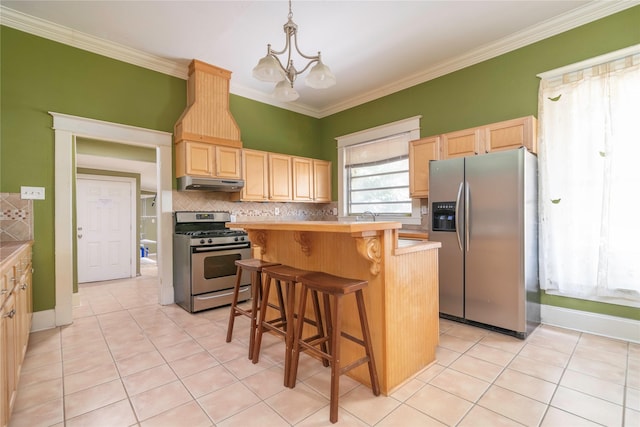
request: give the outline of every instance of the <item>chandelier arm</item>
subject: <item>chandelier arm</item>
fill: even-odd
[[[318,55],[312,56],[306,55],[302,53],[298,46],[297,39],[297,31],[293,33],[294,44],[295,48],[299,55],[306,59],[319,61],[320,57],[320,53],[319,51]]]
[[[307,65],[301,70],[296,72],[299,74],[303,73],[304,72],[312,65],[320,61],[319,60],[317,57],[314,59],[313,59],[307,63]]]

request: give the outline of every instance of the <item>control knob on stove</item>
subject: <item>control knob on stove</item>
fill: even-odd
[[[204,238],[203,240],[202,238],[200,241],[200,244],[204,244],[205,242]]]
[[[210,237],[208,240],[208,243],[212,243],[213,241]]]

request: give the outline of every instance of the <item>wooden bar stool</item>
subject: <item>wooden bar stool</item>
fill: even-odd
[[[312,337],[325,336],[322,323],[322,319],[317,294],[313,300],[315,320],[306,318],[303,311],[296,314],[294,309],[295,303],[295,288],[301,277],[310,272],[285,265],[278,265],[262,269],[265,275],[264,292],[261,306],[259,311],[260,315],[257,326],[253,357],[253,363],[258,363],[263,331],[272,331],[284,337],[285,345],[284,386],[292,387],[289,382],[290,378],[291,354],[295,330],[296,316],[301,324],[308,323],[316,326],[317,334]],[[266,314],[270,290],[272,281],[274,281],[278,289],[285,283],[286,295],[286,305],[285,310],[286,320],[282,322],[273,322],[266,320]]]
[[[250,338],[249,343],[248,358],[252,360],[256,333],[259,304],[263,293],[262,276],[262,269],[265,267],[280,265],[278,263],[268,262],[257,259],[245,259],[234,261],[237,267],[236,280],[233,292],[233,297],[230,309],[230,313],[227,332],[226,343],[231,342],[233,332],[235,317],[242,315],[247,316],[250,320]],[[251,306],[249,309],[238,307],[238,301],[242,274],[243,270],[251,272],[251,293],[252,297]],[[284,320],[284,303],[281,306],[281,316]],[[281,292],[280,299],[282,300]]]
[[[367,362],[373,394],[377,397],[380,393],[379,382],[374,360],[362,289],[368,285],[367,281],[346,278],[335,276],[321,272],[311,272],[299,278],[302,285],[298,313],[304,313],[308,291],[316,295],[320,292],[323,296],[323,303],[327,325],[328,336],[312,340],[302,338],[302,324],[298,321],[293,347],[290,373],[291,377],[290,382],[295,387],[300,351],[308,351],[328,361],[331,367],[330,420],[334,424],[338,419],[339,376],[348,371]],[[361,329],[363,338],[359,339],[341,330],[343,307],[342,296],[355,293]],[[340,337],[348,339],[364,347],[365,356],[343,367],[340,360]],[[329,352],[316,347],[328,341]],[[333,302],[333,311],[330,307]]]

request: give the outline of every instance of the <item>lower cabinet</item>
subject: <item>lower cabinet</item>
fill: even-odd
[[[2,273],[0,277],[3,282],[3,289],[7,290],[0,309],[0,426],[7,427],[15,401],[20,373],[27,347],[32,317],[32,294],[31,287],[32,281],[31,244],[24,244],[17,252],[2,262]]]

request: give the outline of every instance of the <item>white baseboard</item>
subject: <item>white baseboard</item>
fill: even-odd
[[[636,343],[640,343],[640,321],[607,315],[588,312],[547,305],[541,305],[541,323],[612,338],[619,339]]]
[[[41,331],[42,330],[51,329],[56,327],[56,318],[54,308],[49,310],[39,311],[33,313],[31,329],[31,332]]]

